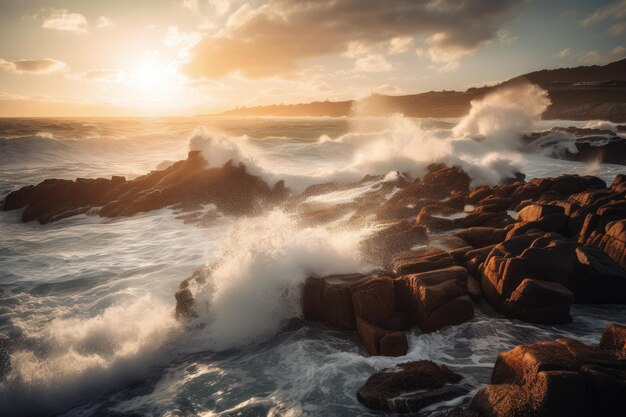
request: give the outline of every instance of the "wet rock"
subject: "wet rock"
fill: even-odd
[[[438,269],[446,268],[454,265],[454,261],[448,252],[441,249],[428,247],[417,250],[398,254],[392,258],[389,266],[391,271],[397,276],[425,272]]]
[[[25,222],[37,219],[40,223],[46,223],[77,214],[84,213],[93,208],[102,207],[97,211],[100,216],[109,217],[130,216],[138,213],[180,204],[190,207],[194,207],[200,204],[214,204],[222,213],[234,215],[248,215],[258,213],[264,208],[275,204],[284,198],[288,192],[280,182],[273,188],[260,178],[249,174],[243,165],[236,166],[229,162],[220,168],[207,168],[207,162],[198,151],[192,151],[186,160],[180,161],[161,171],[155,171],[127,182],[121,177],[90,179],[79,178],[75,181],[48,179],[35,186],[25,187],[6,196],[3,210],[10,210],[24,208],[21,219]]]
[[[306,280],[303,291],[303,298],[302,305],[304,319],[311,321],[320,321],[325,323],[330,326],[341,329],[352,330],[356,330],[356,318],[352,301],[352,288],[367,280],[367,276],[360,274],[351,274],[347,275],[336,275],[324,277],[311,277]]]
[[[608,326],[603,333],[599,347],[603,349],[615,352],[621,360],[626,360],[626,326],[614,323]]]
[[[614,192],[621,193],[626,192],[626,175],[624,174],[618,174],[614,179],[611,185],[611,190],[616,191]]]
[[[471,319],[474,314],[473,304],[468,294],[467,279],[467,272],[463,267],[454,266],[448,268],[407,275],[396,278],[396,296],[399,309],[412,317],[423,332],[432,332],[448,325],[459,324]]]
[[[496,245],[479,268],[482,292],[486,300],[495,308],[508,316],[539,323],[562,323],[570,321],[569,304],[573,301],[580,303],[626,303],[626,272],[612,259],[601,250],[584,246],[555,234],[530,234],[512,238]]]
[[[356,317],[357,332],[362,343],[369,355],[402,356],[408,352],[408,343],[405,331],[411,326],[408,317],[396,311],[395,289],[393,280],[388,277],[375,277],[356,284],[351,288],[353,306]]]
[[[420,225],[426,228],[431,231],[444,231],[451,230],[456,228],[456,224],[455,220],[443,217],[436,216],[429,213],[429,211],[422,209],[416,218],[416,224]]]
[[[462,239],[475,248],[480,248],[496,244],[501,242],[505,239],[507,231],[505,229],[501,229],[490,227],[471,227],[455,233],[456,236]]]
[[[426,243],[428,240],[428,235],[425,227],[418,225],[413,221],[408,220],[404,220],[393,223],[374,233],[362,242],[361,247],[364,253],[377,260],[381,260],[385,264],[394,254],[411,249],[413,246]]]
[[[356,330],[365,349],[371,355],[401,356],[407,353],[408,347],[405,331],[410,327],[411,321],[404,315],[396,311],[395,289],[394,282],[391,278],[383,276],[365,276],[357,274],[353,275],[338,275],[318,278],[314,276],[306,280],[303,292],[303,314],[305,319],[312,321],[319,321],[336,328],[348,330]]]
[[[439,402],[452,399],[465,394],[467,390],[459,385],[454,385],[461,381],[461,376],[451,371],[444,365],[438,365],[430,361],[424,360],[400,364],[395,368],[385,369],[372,375],[357,392],[357,400],[370,409],[400,413],[414,413],[429,405]]]
[[[479,213],[469,213],[466,217],[456,220],[456,225],[458,228],[485,227],[502,228],[509,224],[513,223],[514,221],[510,216],[505,213],[477,212]]]
[[[571,339],[555,339],[557,340],[518,346],[511,350],[500,354],[493,369],[491,383],[477,393],[471,404],[471,409],[486,417],[555,417],[621,415],[626,412],[626,363],[615,352],[585,345]]]

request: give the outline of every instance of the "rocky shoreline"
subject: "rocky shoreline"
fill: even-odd
[[[223,215],[250,215],[278,205],[298,216],[304,224],[325,224],[343,216],[349,226],[375,220],[381,227],[361,243],[361,251],[383,268],[370,273],[311,277],[303,284],[302,317],[334,328],[356,332],[367,354],[403,357],[409,348],[406,332],[414,326],[427,333],[468,321],[474,316],[474,303],[483,301],[508,318],[536,323],[560,325],[571,321],[571,304],[626,304],[626,175],[617,175],[610,186],[598,177],[571,175],[525,181],[522,174],[494,186],[470,187],[470,177],[462,169],[433,163],[422,178],[411,179],[401,174],[390,180],[370,176],[355,184],[323,184],[310,187],[299,195],[291,195],[282,182],[272,186],[246,172],[245,167],[228,164],[221,168],[206,169],[206,162],[198,152],[191,152],[188,159],[131,181],[120,178],[70,181],[50,180],[12,192],[4,199],[3,210],[23,209],[21,220],[45,223],[89,211],[109,218],[172,206],[199,222],[194,210],[202,204],[214,204]],[[620,415],[626,412],[626,328],[616,323],[607,329],[599,347],[589,347],[572,340],[559,339],[517,347],[500,355],[493,369],[492,383],[475,394],[469,411],[455,411],[456,415],[493,416],[569,416]],[[358,393],[359,400],[368,407],[399,412],[417,412],[425,406],[467,394],[461,376],[437,364],[422,362],[402,364],[398,369],[374,375]],[[195,316],[193,287],[205,283],[207,271],[198,271],[182,282],[176,297],[176,313],[180,320]],[[374,190],[346,204],[329,206],[310,204],[309,197],[372,183]]]

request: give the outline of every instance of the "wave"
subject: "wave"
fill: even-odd
[[[200,316],[190,324],[197,329],[191,332],[193,350],[222,350],[240,347],[272,335],[279,331],[289,319],[300,316],[301,286],[308,276],[363,272],[372,268],[357,250],[357,243],[368,233],[368,229],[335,231],[324,227],[301,228],[294,218],[281,211],[275,211],[263,217],[245,219],[235,224],[220,248],[217,262],[206,268],[207,283],[194,290],[194,310]]]
[[[252,174],[262,176],[269,184],[284,179],[288,187],[300,191],[313,184],[327,182],[354,182],[368,175],[384,175],[393,171],[400,171],[416,177],[421,176],[428,165],[434,162],[442,162],[463,167],[472,177],[474,185],[496,183],[515,174],[521,166],[522,135],[532,132],[533,123],[537,122],[549,104],[546,92],[537,86],[523,84],[490,94],[481,100],[472,102],[472,107],[468,115],[453,128],[433,128],[432,123],[425,127],[421,121],[408,118],[398,114],[389,117],[376,119],[375,130],[371,131],[373,119],[353,119],[351,132],[333,138],[321,134],[317,141],[286,144],[280,151],[296,159],[302,156],[301,165],[289,165],[268,157],[268,152],[246,137],[234,137],[205,130],[197,131],[190,141],[190,150],[201,150],[211,166],[217,166],[231,159],[246,166]],[[303,171],[302,165],[308,166]]]

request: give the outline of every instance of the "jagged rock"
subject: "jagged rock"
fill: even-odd
[[[303,292],[303,315],[305,319],[312,321],[321,321],[332,327],[348,330],[356,330],[363,345],[370,355],[402,356],[407,353],[408,347],[405,331],[410,327],[411,322],[406,316],[396,311],[395,289],[394,282],[391,278],[383,276],[366,276],[358,274],[352,275],[339,275],[324,277],[311,277],[306,280]]]
[[[571,320],[569,313],[569,305],[572,301],[570,291],[577,303],[626,303],[626,272],[612,259],[602,251],[567,240],[556,234],[530,234],[509,239],[495,246],[480,268],[481,286],[484,297],[495,308],[508,316],[534,322],[549,323],[562,323]]]
[[[390,270],[397,276],[425,272],[438,269],[446,268],[454,265],[454,261],[448,252],[438,248],[426,247],[417,250],[401,253],[392,258],[390,265]]]
[[[412,317],[423,332],[432,332],[448,325],[460,324],[472,318],[474,314],[473,304],[468,294],[467,281],[467,271],[461,267],[456,266],[448,268],[407,275],[396,278],[396,296],[399,309]]]
[[[414,413],[427,406],[439,402],[452,399],[465,394],[467,389],[459,385],[450,385],[460,382],[462,377],[448,369],[445,365],[438,365],[430,361],[424,360],[400,364],[396,368],[386,369],[373,374],[357,392],[357,399],[368,408],[376,410],[389,411],[397,413]]]
[[[394,254],[411,249],[413,246],[426,243],[428,240],[428,235],[426,230],[423,226],[417,225],[414,221],[406,220],[393,223],[374,233],[361,243],[362,250],[368,255],[375,259],[385,262],[389,260]]]
[[[471,227],[455,233],[456,236],[462,239],[475,248],[480,248],[496,244],[501,242],[505,239],[507,232],[505,229],[499,229],[491,227]]]
[[[356,330],[356,318],[352,301],[352,288],[368,279],[367,276],[360,274],[350,274],[348,275],[336,275],[324,277],[311,277],[306,280],[303,292],[303,298],[302,305],[304,319],[311,321],[321,321],[333,327],[349,330]]]
[[[431,231],[444,231],[451,230],[456,228],[456,224],[455,220],[443,217],[436,216],[431,214],[426,210],[422,209],[416,218],[416,224],[420,225],[427,228]]]
[[[272,188],[260,178],[249,174],[243,165],[235,166],[230,162],[219,168],[207,168],[207,163],[199,151],[191,151],[187,160],[179,161],[162,171],[155,171],[127,182],[123,177],[88,179],[79,178],[75,181],[51,179],[46,180],[35,186],[29,186],[13,192],[6,196],[3,211],[24,208],[21,219],[26,222],[36,219],[43,224],[86,212],[90,209],[100,207],[98,214],[105,217],[131,216],[138,213],[180,204],[191,207],[210,203],[216,205],[219,211],[233,215],[248,215],[258,213],[264,207],[275,204],[286,196],[287,192],[282,181]]]
[[[484,417],[556,417],[587,416],[616,416],[626,414],[626,361],[620,359],[616,352],[588,346],[570,339],[557,339],[553,341],[518,346],[511,350],[500,354],[493,369],[491,384],[478,391],[471,404],[471,409],[477,412]]]
[[[608,326],[605,330],[602,336],[599,348],[615,352],[621,360],[626,360],[626,326],[613,323]]]

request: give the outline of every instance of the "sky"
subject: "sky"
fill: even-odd
[[[175,116],[216,113],[239,106],[355,99],[374,93],[395,95],[444,90],[459,90],[496,83],[538,69],[609,63],[626,57],[626,0],[601,1],[575,0],[242,0],[0,0],[0,116]]]

